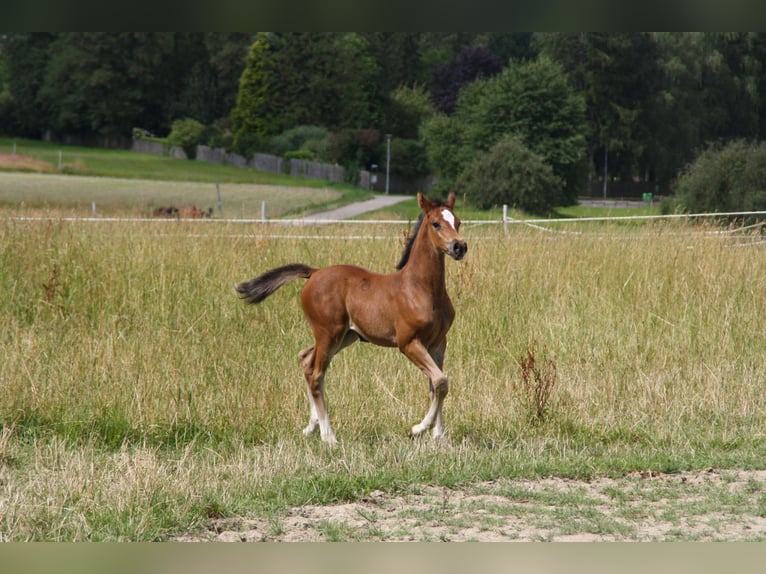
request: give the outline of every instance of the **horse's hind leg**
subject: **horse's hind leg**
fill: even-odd
[[[312,434],[319,428],[322,440],[331,445],[335,444],[336,440],[330,424],[329,417],[324,398],[324,385],[325,373],[331,357],[327,352],[327,347],[317,343],[300,353],[301,364],[303,368],[306,381],[310,408],[310,419],[308,425],[304,428],[303,433],[306,437]]]
[[[310,380],[313,372],[314,356],[314,344],[299,353],[299,358],[307,383],[307,387],[310,409],[310,417],[308,425],[303,430],[304,436],[311,436],[319,427],[319,418],[310,388]]]
[[[333,446],[337,442],[331,427],[324,397],[324,386],[325,374],[333,356],[342,349],[359,339],[358,335],[352,331],[348,331],[338,345],[333,348],[332,344],[327,344],[324,339],[319,340],[313,345],[300,352],[299,357],[306,381],[310,408],[310,421],[303,431],[304,436],[310,436],[319,428],[322,440]]]

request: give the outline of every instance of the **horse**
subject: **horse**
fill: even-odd
[[[310,408],[309,424],[302,431],[307,438],[319,428],[321,440],[333,446],[338,442],[331,427],[324,394],[325,374],[334,355],[358,340],[384,347],[396,347],[429,378],[430,406],[421,422],[410,427],[410,436],[415,437],[430,429],[435,440],[445,443],[442,407],[448,391],[448,379],[442,369],[447,345],[447,335],[456,314],[445,285],[445,255],[460,261],[467,253],[467,244],[459,233],[460,219],[454,214],[455,194],[451,192],[446,201],[430,200],[418,192],[417,199],[421,212],[394,273],[380,274],[352,265],[336,265],[318,269],[299,263],[278,267],[236,286],[236,290],[246,303],[259,304],[283,285],[298,278],[307,279],[300,296],[302,307],[314,335],[314,344],[300,351],[299,358],[307,385]]]
[[[177,207],[171,206],[161,206],[154,209],[153,214],[154,217],[178,217],[179,211]]]
[[[213,209],[203,210],[195,205],[185,206],[180,209],[179,218],[190,218],[194,219],[201,218],[208,218],[212,217]]]

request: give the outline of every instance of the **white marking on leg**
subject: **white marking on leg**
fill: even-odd
[[[320,424],[315,405],[310,393],[309,391],[308,395],[310,407],[310,419],[308,425],[304,428],[303,432],[304,436],[308,437],[316,431]]]
[[[430,406],[428,411],[420,423],[411,427],[411,432],[413,436],[417,436],[425,431],[429,429],[433,429],[433,434],[434,438],[441,438],[444,432],[443,427],[442,407],[444,398],[447,392],[442,392],[439,387],[447,384],[447,378],[442,375],[439,383],[435,385],[432,394]]]
[[[444,220],[454,229],[455,229],[455,219],[453,214],[447,209],[443,209],[441,213]]]
[[[327,443],[331,446],[334,446],[337,442],[336,438],[332,429],[330,425],[329,416],[326,412],[324,418],[319,420],[320,435],[322,440]]]

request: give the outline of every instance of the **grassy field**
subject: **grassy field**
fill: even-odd
[[[709,235],[707,229],[674,223],[627,228],[617,225],[575,235],[514,226],[504,235],[500,224],[466,225],[463,231],[470,247],[465,261],[449,263],[448,285],[457,311],[445,367],[452,383],[444,409],[451,450],[406,438],[407,428],[423,416],[428,401],[426,379],[396,351],[358,344],[337,356],[328,375],[328,401],[340,448],[332,450],[299,434],[309,413],[296,352],[311,342],[297,299],[300,284],[291,284],[258,307],[244,307],[233,292],[233,284],[282,263],[304,262],[319,266],[345,262],[390,272],[400,254],[405,226],[366,224],[361,240],[359,224],[304,228],[211,222],[202,227],[192,222],[115,222],[18,221],[0,220],[0,402],[0,531],[3,540],[160,540],[208,528],[212,521],[241,516],[262,516],[278,533],[285,507],[359,500],[378,490],[392,496],[416,494],[426,487],[462,487],[482,482],[551,476],[587,479],[622,476],[646,470],[665,473],[710,469],[766,468],[766,395],[763,279],[766,263],[758,238]],[[766,513],[766,485],[756,480],[731,512]],[[572,530],[604,527],[573,514],[559,517]],[[348,536],[326,524],[329,540]]]
[[[298,304],[299,283],[291,284],[259,307],[245,307],[232,289],[235,283],[283,263],[355,263],[381,272],[394,270],[415,205],[409,201],[374,217],[402,218],[402,224],[353,223],[311,227],[217,221],[197,222],[63,221],[55,215],[89,215],[91,200],[113,214],[142,214],[153,205],[187,198],[204,208],[218,177],[201,164],[134,154],[85,150],[77,175],[1,173],[0,182],[0,540],[162,540],[199,537],[240,520],[257,520],[270,539],[287,539],[293,518],[317,512],[314,529],[324,540],[455,539],[455,531],[503,530],[508,516],[528,516],[542,528],[531,540],[596,533],[623,539],[646,539],[642,524],[655,517],[669,525],[663,539],[765,539],[766,530],[728,530],[766,516],[766,481],[761,472],[741,481],[736,473],[766,468],[765,354],[763,277],[766,267],[760,237],[680,222],[606,222],[500,226],[500,212],[476,212],[458,204],[470,250],[462,263],[448,262],[448,286],[457,310],[445,365],[451,384],[444,411],[451,449],[407,438],[407,428],[421,418],[428,404],[426,379],[396,351],[358,344],[337,356],[328,374],[328,401],[340,448],[333,450],[300,434],[309,413],[297,353],[312,341]],[[306,183],[298,189],[272,188],[251,170],[235,170],[223,189],[225,216],[238,216],[234,189],[272,191],[270,217],[293,213],[309,203],[352,200],[360,192]],[[398,519],[392,533],[368,506],[351,507],[364,526],[350,526],[312,508],[384,499]],[[717,515],[702,529],[685,528],[691,517],[706,517],[713,507]],[[45,221],[18,220],[20,214],[54,215]],[[260,197],[238,211],[260,213]],[[673,478],[649,484],[640,477],[658,474]],[[611,501],[617,515],[604,518],[604,499]],[[720,480],[694,482],[710,468]],[[119,167],[123,162],[148,162],[142,170]],[[577,208],[561,215],[606,215]],[[426,503],[406,508],[397,502],[414,498]],[[539,480],[564,480],[564,490]],[[412,524],[436,524],[427,534]]]
[[[212,207],[218,217],[260,218],[262,201],[266,201],[267,217],[299,214],[364,199],[371,195],[366,191],[349,185],[263,172],[250,169],[156,156],[124,150],[110,150],[58,145],[45,142],[0,138],[0,207],[26,213],[54,209],[69,216],[90,216],[95,201],[98,216],[148,216],[154,207],[194,205],[205,209]],[[218,211],[218,190],[221,195],[223,213]],[[293,189],[292,193],[284,194],[285,188]],[[62,159],[59,170],[59,151]]]

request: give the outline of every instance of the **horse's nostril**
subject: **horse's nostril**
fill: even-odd
[[[452,255],[457,259],[461,259],[467,251],[467,244],[464,242],[460,242],[455,239],[452,243],[451,248]]]

